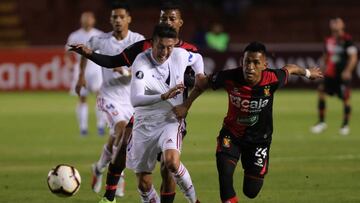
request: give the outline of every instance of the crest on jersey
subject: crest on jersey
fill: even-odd
[[[135,78],[142,79],[143,79],[144,75],[145,74],[141,71],[137,71],[135,75],[137,77]]]
[[[271,95],[270,90],[270,86],[265,86],[264,89],[264,96],[270,96]]]
[[[226,148],[230,148],[231,140],[229,137],[224,137],[223,140],[222,146]]]

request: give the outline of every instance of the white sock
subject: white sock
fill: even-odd
[[[107,145],[106,143],[103,148],[103,150],[101,154],[100,158],[96,164],[97,169],[101,172],[105,171],[104,170],[110,162],[112,158],[112,154],[114,154],[108,150]]]
[[[196,197],[195,190],[194,186],[193,186],[191,178],[189,173],[185,167],[181,162],[177,172],[172,174],[174,178],[175,181],[190,203],[195,203],[197,199]]]
[[[160,203],[160,199],[153,185],[152,186],[149,192],[142,192],[139,188],[138,191],[139,193],[141,198],[141,202],[144,203]]]
[[[125,175],[123,170],[122,172],[118,183],[118,187],[124,187],[125,183]]]
[[[97,127],[100,128],[105,128],[106,120],[106,118],[104,112],[99,110],[96,106],[95,109],[97,120]]]
[[[81,130],[87,130],[88,128],[88,105],[85,103],[79,103],[76,110],[78,121],[80,129]]]

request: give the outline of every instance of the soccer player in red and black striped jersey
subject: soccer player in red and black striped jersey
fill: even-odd
[[[233,176],[237,163],[241,157],[242,166],[244,170],[243,189],[244,194],[250,198],[255,198],[259,192],[263,184],[264,177],[267,172],[269,164],[269,153],[273,130],[273,99],[275,91],[286,84],[290,74],[304,76],[310,79],[322,78],[322,74],[319,68],[304,69],[296,65],[289,64],[280,69],[271,69],[267,68],[266,55],[266,49],[263,44],[256,42],[252,42],[245,48],[242,67],[230,70],[224,70],[210,76],[209,80],[207,85],[215,89],[224,88],[228,95],[228,112],[223,122],[223,126],[217,139],[216,157],[219,180],[221,201],[225,203],[237,203],[238,201],[233,185]]]
[[[151,47],[152,39],[147,39],[138,42],[125,49],[123,52],[117,55],[113,56],[104,55],[93,52],[90,49],[83,45],[71,45],[72,50],[82,55],[103,67],[112,68],[123,66],[131,66],[137,55]],[[115,158],[110,164],[108,168],[106,193],[105,193],[104,197],[111,201],[114,199],[115,193],[114,187],[117,183],[119,176],[115,175],[121,173],[125,167],[125,161],[127,140],[131,133],[132,127],[132,119],[131,119],[122,140],[122,146],[118,148]],[[160,18],[159,22],[167,24],[174,28],[178,34],[183,23],[180,7],[179,5],[171,1],[167,1],[162,5],[160,13]],[[161,165],[162,184],[161,185],[161,202],[169,203],[174,202],[176,185],[171,175],[166,168],[162,160]],[[184,80],[185,89],[184,92],[184,99],[186,99],[188,95],[188,90],[194,86],[195,79],[193,70],[189,67],[185,71]],[[197,47],[180,39],[179,38],[175,47],[180,47],[192,52],[198,52]],[[186,133],[186,129],[183,129],[183,137]]]
[[[330,20],[330,24],[329,24],[332,35],[326,38],[325,43],[325,52],[323,57],[326,67],[324,74],[324,79],[323,83],[319,85],[319,98],[318,105],[319,119],[318,123],[311,128],[312,132],[317,134],[323,132],[327,126],[325,122],[325,113],[326,107],[325,98],[326,94],[331,95],[336,95],[343,101],[344,113],[343,121],[339,133],[342,135],[346,135],[349,133],[350,129],[348,125],[351,111],[350,96],[350,85],[353,71],[357,62],[357,49],[352,40],[352,37],[344,31],[345,23],[341,18],[335,18]]]

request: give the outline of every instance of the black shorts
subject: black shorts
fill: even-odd
[[[324,83],[324,92],[325,92],[329,95],[336,95],[341,99],[346,100],[350,98],[350,81],[342,81],[338,79],[326,77],[324,79],[323,85]]]
[[[247,143],[240,140],[233,135],[230,131],[225,128],[222,128],[218,137],[217,138],[217,147],[216,154],[223,153],[233,159],[237,161],[241,158],[242,166],[246,175],[249,175],[257,177],[263,178],[266,173],[267,173],[269,164],[269,157],[270,143]]]

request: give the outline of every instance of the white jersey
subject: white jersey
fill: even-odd
[[[87,63],[85,72],[85,76],[87,83],[87,87],[92,91],[98,91],[100,87],[102,82],[101,77],[97,77],[101,74],[100,66],[96,64],[89,60],[87,60]],[[93,28],[89,31],[88,32],[81,28],[80,28],[69,35],[65,49],[68,50],[70,47],[67,45],[74,44],[86,44],[87,42],[91,37],[99,35],[103,33],[103,32],[95,28]],[[80,60],[81,56],[77,54],[76,60],[77,58],[74,68],[73,73],[73,77],[71,90],[74,95],[75,93],[75,86],[77,82],[80,69]]]
[[[103,68],[102,69],[102,76],[103,82],[100,91],[100,96],[105,97],[109,97],[118,101],[119,104],[130,104],[130,79],[111,69]],[[93,37],[90,39],[87,45],[93,50],[106,55],[116,55],[121,53],[124,49],[133,44],[139,41],[144,40],[144,36],[140,34],[133,32],[129,30],[127,35],[123,40],[118,40],[113,36],[113,32],[105,33],[101,35]]]
[[[183,103],[183,94],[180,94],[173,98],[165,101],[161,100],[161,94],[166,93],[171,88],[178,84],[184,83],[184,73],[187,66],[192,66],[192,67],[196,74],[204,74],[204,65],[202,56],[197,53],[190,52],[182,48],[174,48],[168,59],[163,64],[158,64],[152,56],[152,49],[149,49],[137,56],[132,66],[131,95],[131,102],[135,109],[135,117],[140,116],[145,116],[161,114],[170,114],[171,118],[173,115],[171,109],[175,106]]]

